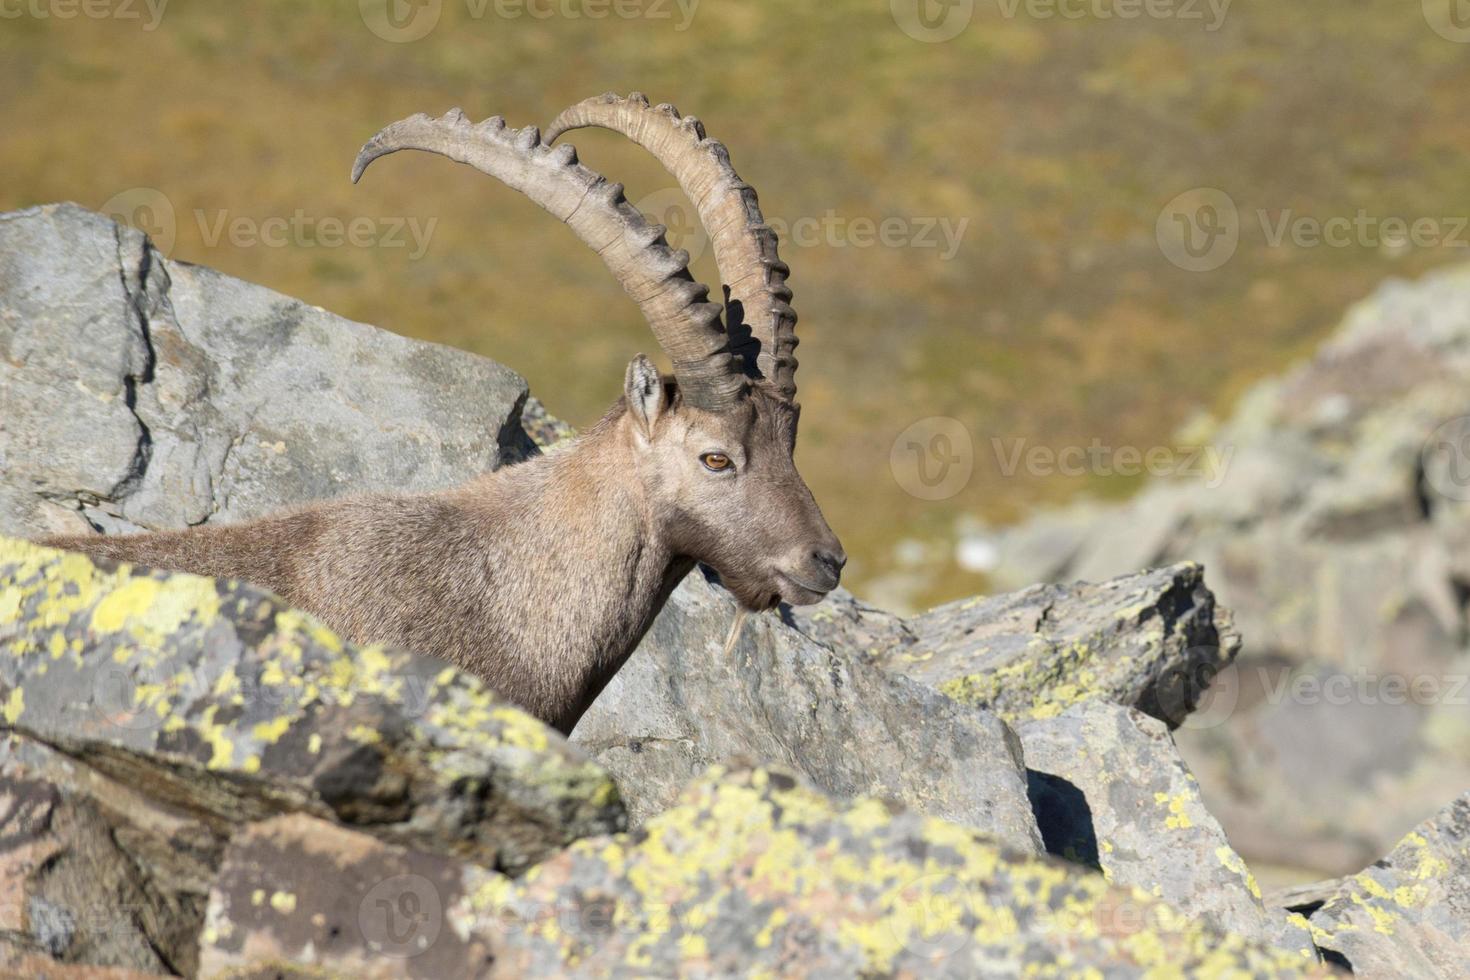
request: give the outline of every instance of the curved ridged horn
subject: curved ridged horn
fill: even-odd
[[[379,157],[405,149],[427,150],[467,164],[521,192],[566,224],[601,257],[626,292],[637,302],[660,345],[671,358],[684,400],[707,410],[720,410],[738,398],[746,383],[740,363],[730,351],[719,305],[708,301],[708,288],[694,281],[687,269],[689,255],[666,245],[663,226],[649,224],[623,194],[623,188],[579,163],[572,147],[551,148],[543,144],[536,128],[508,129],[500,116],[472,125],[457,107],[438,120],[421,113],[389,125],[365,144],[353,165],[352,178],[356,183],[368,165]]]
[[[677,109],[667,103],[653,107],[640,92],[626,98],[610,93],[580,102],[561,113],[545,133],[548,145],[570,130],[595,126],[619,132],[651,152],[676,179],[696,208],[712,242],[718,267],[728,293],[727,318],[734,353],[742,355],[747,369],[754,367],[788,400],[794,399],[797,362],[794,356],[796,314],[789,302],[793,294],[786,283],[790,268],[778,258],[778,235],[764,221],[754,188],[742,181],[731,165],[726,147],[708,137],[696,117],[681,117]],[[739,326],[743,318],[751,339],[741,343]]]

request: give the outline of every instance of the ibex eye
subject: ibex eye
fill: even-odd
[[[707,453],[700,457],[701,461],[709,470],[717,472],[726,470],[731,467],[732,462],[727,455],[719,453]]]

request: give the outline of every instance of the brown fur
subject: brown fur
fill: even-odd
[[[675,385],[661,380],[641,355],[629,366],[624,397],[596,426],[562,451],[488,474],[438,493],[346,497],[241,524],[115,537],[77,536],[48,539],[44,543],[97,556],[261,584],[359,643],[385,643],[440,657],[478,675],[500,693],[567,733],[640,641],[675,586],[700,561],[708,563],[746,609],[815,602],[836,585],[845,556],[792,462],[797,410],[758,381],[731,410],[713,414],[681,403]],[[711,451],[727,454],[736,464],[726,473],[710,472],[700,458]]]

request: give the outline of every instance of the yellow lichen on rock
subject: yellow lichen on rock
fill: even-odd
[[[1273,949],[1215,932],[1140,891],[1117,888],[1081,869],[1007,850],[964,828],[866,799],[838,804],[781,772],[716,768],[685,792],[677,806],[654,817],[636,834],[579,842],[516,882],[497,882],[479,894],[480,924],[501,934],[515,970],[554,972],[575,953],[613,973],[733,969],[779,975],[793,969],[856,973],[911,972],[933,967],[1034,976],[1078,976],[1090,969],[1124,969],[1140,975],[1300,975],[1311,967],[1298,952]],[[584,901],[597,904],[609,928],[577,931]],[[546,909],[559,909],[560,929],[542,921]]]
[[[487,863],[519,870],[548,849],[590,832],[606,832],[624,826],[623,810],[611,778],[544,725],[495,696],[481,682],[437,661],[382,647],[352,647],[319,621],[249,584],[111,563],[0,537],[0,717],[23,734],[85,757],[93,753],[126,759],[129,767],[198,790],[199,805],[228,821],[248,815],[240,798],[261,797],[267,808],[302,807],[319,814],[354,806],[353,793],[372,798],[386,781],[411,817],[387,822],[383,833],[482,857]],[[465,784],[486,796],[483,809],[463,807]],[[333,770],[349,759],[355,781],[344,790]],[[441,840],[419,830],[418,819],[427,827],[459,827]]]

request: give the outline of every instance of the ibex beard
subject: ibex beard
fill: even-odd
[[[564,222],[598,253],[641,310],[675,368],[667,379],[641,353],[627,366],[622,397],[597,424],[565,448],[437,493],[342,497],[246,523],[114,537],[69,535],[45,543],[102,557],[260,584],[357,642],[390,644],[442,658],[482,677],[493,689],[567,733],[637,646],[674,589],[699,561],[713,568],[744,611],[817,602],[837,585],[846,557],[796,468],[795,317],[774,234],[762,219],[754,191],[734,173],[723,145],[706,138],[699,121],[636,95],[590,99],[563,112],[544,140],[534,127],[510,131],[498,117],[473,126],[457,109],[436,120],[420,115],[390,125],[366,144],[353,169],[353,180],[376,158],[403,149],[426,150],[465,162],[521,191]],[[687,272],[688,254],[674,251],[613,184],[579,163],[571,146],[550,146],[563,131],[593,125],[624,133],[650,150],[678,180],[709,230],[727,301],[721,308]]]

